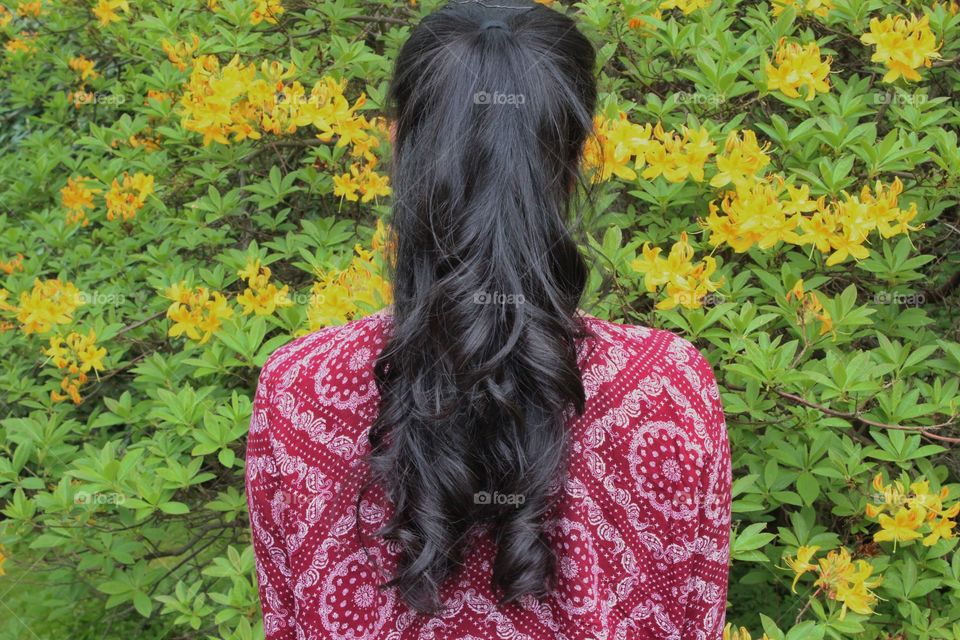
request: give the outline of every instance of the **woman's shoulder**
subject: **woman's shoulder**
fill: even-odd
[[[668,330],[602,319],[584,314],[585,325],[593,337],[586,341],[582,353],[581,371],[588,396],[592,393],[604,403],[641,411],[646,407],[656,405],[675,413],[679,422],[689,422],[688,418],[694,415],[698,434],[712,440],[721,437],[720,429],[723,419],[718,387],[712,366],[701,350],[688,339]]]
[[[349,386],[354,385],[367,389],[371,387],[372,366],[384,342],[384,330],[389,321],[389,316],[382,310],[339,325],[330,325],[295,338],[272,351],[261,368],[257,392],[269,393],[272,397],[280,392],[301,390],[325,393],[331,396],[335,392],[346,394]],[[353,372],[349,376],[344,372]]]
[[[691,368],[702,374],[709,373],[712,378],[712,368],[708,360],[698,347],[689,340],[670,330],[598,318],[587,314],[581,313],[587,328],[592,335],[587,351],[609,355],[612,350],[625,354],[632,363],[641,365],[632,369],[653,370],[672,377],[681,376]]]

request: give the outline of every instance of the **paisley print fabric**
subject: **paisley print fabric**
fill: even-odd
[[[485,529],[471,529],[463,567],[442,588],[443,614],[431,617],[409,610],[394,590],[380,587],[391,575],[400,549],[371,535],[390,518],[391,507],[378,486],[367,490],[357,504],[361,486],[368,478],[362,457],[369,447],[366,436],[379,404],[372,366],[390,328],[390,313],[385,310],[341,326],[329,327],[293,341],[273,353],[260,373],[247,445],[246,466],[247,495],[266,638],[272,640],[714,640],[722,637],[728,580],[731,470],[729,444],[717,387],[709,364],[690,343],[666,331],[620,324],[582,315],[591,336],[578,343],[578,361],[587,397],[584,415],[569,414],[568,470],[559,500],[544,524],[557,558],[558,588],[547,598],[497,606],[499,595],[490,585],[495,547]]]

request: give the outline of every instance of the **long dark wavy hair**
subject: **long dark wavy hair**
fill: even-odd
[[[589,270],[568,227],[572,196],[596,104],[595,50],[569,17],[532,1],[451,2],[421,21],[400,50],[388,96],[390,119],[395,127],[392,175],[395,264],[390,275],[393,286],[392,328],[374,369],[381,400],[378,415],[369,432],[371,481],[381,485],[395,508],[390,521],[375,534],[402,545],[396,573],[384,587],[397,587],[406,604],[424,613],[440,609],[439,588],[461,563],[468,532],[476,523],[489,523],[497,548],[492,578],[504,604],[530,593],[539,598],[555,588],[555,560],[542,524],[556,494],[557,480],[565,476],[566,426],[572,411],[584,411],[584,390],[577,364],[576,339],[588,334],[577,312]]]

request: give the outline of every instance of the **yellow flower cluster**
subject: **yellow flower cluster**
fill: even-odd
[[[184,281],[169,288],[164,292],[164,297],[173,301],[166,313],[166,317],[174,322],[167,335],[175,337],[185,334],[189,338],[203,344],[220,328],[223,320],[233,315],[233,310],[229,305],[226,298],[219,292],[210,292],[206,287],[186,288]]]
[[[137,172],[132,177],[125,171],[121,180],[115,178],[112,182],[111,187],[105,197],[107,209],[107,219],[111,221],[117,218],[121,218],[126,221],[134,218],[136,214],[144,205],[147,197],[154,192],[154,176]]]
[[[641,174],[644,179],[651,180],[662,174],[669,182],[682,182],[690,177],[698,181],[704,180],[704,165],[716,148],[705,128],[691,130],[684,126],[680,132],[665,132],[660,123],[653,128],[649,123],[641,126],[630,122],[625,113],[620,112],[618,119],[609,119],[599,115],[594,121],[594,135],[585,146],[584,165],[587,170],[594,172],[594,181],[599,182],[607,180],[613,175],[625,180],[636,180],[638,170],[643,170]]]
[[[131,135],[125,142],[132,148],[142,148],[148,151],[155,151],[161,149],[162,140],[159,136],[135,135]],[[119,140],[114,140],[110,145],[115,148],[120,144]],[[153,130],[148,127],[144,132],[150,132]]]
[[[389,181],[388,177],[377,173],[375,169],[377,162],[375,157],[364,164],[351,163],[349,173],[333,176],[334,188],[334,195],[345,198],[349,201],[357,201],[368,202],[380,196],[386,196],[390,194]]]
[[[717,174],[710,180],[710,185],[714,187],[721,187],[731,183],[735,185],[747,185],[753,183],[757,175],[771,162],[766,152],[770,146],[769,141],[760,147],[754,131],[750,130],[743,130],[742,135],[734,130],[728,134],[723,151],[716,156]]]
[[[833,0],[773,0],[772,5],[772,12],[775,17],[781,15],[787,7],[793,7],[799,15],[808,14],[812,14],[821,17],[825,17],[834,7]]]
[[[831,57],[821,58],[819,47],[815,42],[804,45],[796,43],[785,43],[785,38],[780,38],[775,56],[774,63],[766,62],[767,86],[770,91],[778,90],[788,97],[795,98],[800,96],[799,88],[806,88],[806,101],[812,101],[817,93],[828,93],[830,88],[828,77],[830,70]]]
[[[788,556],[784,560],[796,574],[792,586],[794,593],[797,582],[801,576],[808,572],[813,572],[818,576],[814,584],[829,598],[842,604],[840,619],[844,619],[847,609],[865,615],[871,614],[878,599],[872,590],[882,583],[882,576],[871,578],[874,568],[865,560],[860,559],[853,561],[848,550],[844,548],[831,551],[815,565],[811,561],[820,547],[815,545],[798,547],[796,558]]]
[[[889,485],[883,484],[882,475],[878,473],[873,480],[872,485],[876,493],[876,502],[868,504],[866,508],[866,515],[871,518],[878,518],[881,530],[874,535],[874,542],[893,541],[895,547],[897,542],[904,542],[922,538],[922,545],[931,546],[942,540],[951,540],[954,536],[953,529],[956,524],[955,519],[960,511],[960,502],[955,502],[948,508],[943,505],[949,494],[949,489],[945,486],[936,494],[930,493],[929,481],[921,479],[910,484],[908,493],[900,482],[896,481]]]
[[[97,336],[92,329],[85,335],[73,331],[65,337],[58,335],[50,337],[50,347],[42,352],[50,358],[55,366],[65,373],[60,386],[65,395],[53,390],[51,397],[53,401],[58,402],[68,399],[79,405],[82,401],[79,390],[88,380],[88,372],[93,371],[103,371],[102,359],[106,354],[106,348],[96,347]]]
[[[389,284],[382,276],[379,261],[392,258],[393,245],[388,240],[388,231],[379,219],[371,244],[371,250],[367,251],[358,244],[354,247],[356,254],[347,268],[322,274],[312,288],[310,302],[307,308],[309,331],[313,331],[332,324],[339,324],[354,319],[367,312],[366,307],[375,307],[392,303],[392,291]]]
[[[20,17],[31,17],[35,18],[40,16],[42,11],[42,3],[38,1],[29,2],[25,1],[18,2],[16,9],[16,14]]]
[[[80,76],[81,83],[85,82],[89,79],[95,79],[99,77],[99,73],[95,69],[95,62],[88,59],[84,56],[80,55],[69,60],[68,67]]]
[[[889,187],[877,181],[873,191],[866,184],[858,196],[844,193],[844,200],[827,202],[825,196],[811,201],[808,186],[795,187],[786,183],[782,176],[775,174],[762,178],[758,178],[751,184],[744,182],[724,194],[719,209],[713,201],[708,204],[709,216],[700,223],[711,232],[709,242],[713,247],[725,243],[739,253],[755,245],[762,249],[768,249],[780,241],[798,245],[811,244],[824,254],[831,253],[825,264],[832,266],[852,257],[859,260],[868,257],[869,251],[864,245],[870,233],[876,229],[884,239],[918,229],[908,223],[919,213],[914,202],[905,212],[898,207],[898,197],[904,187],[897,177]]]
[[[650,17],[657,19],[661,19],[662,17],[661,11],[659,9],[648,16],[646,15],[641,15],[630,17],[628,21],[628,27],[631,29],[643,31],[656,31],[656,26],[645,18]]]
[[[724,193],[719,208],[713,200],[708,205],[709,215],[701,224],[710,231],[709,243],[714,247],[726,243],[740,254],[755,245],[767,250],[781,240],[799,244],[799,236],[795,233],[801,212],[812,210],[816,206],[808,197],[809,187],[796,188],[786,183],[781,175],[775,174],[763,178],[755,178],[751,181],[740,181],[735,188]]]
[[[99,21],[100,27],[106,27],[115,22],[119,22],[121,19],[117,12],[118,10],[129,11],[129,5],[128,0],[98,0],[97,4],[92,8],[91,12]]]
[[[7,274],[11,274],[15,271],[23,271],[23,264],[22,264],[24,256],[19,252],[15,257],[8,261],[0,261],[0,270]]]
[[[191,43],[189,44],[185,41],[179,41],[172,43],[166,39],[161,40],[161,45],[162,49],[172,63],[181,71],[185,71],[192,62],[194,54],[199,49],[200,40],[197,35],[191,34]]]
[[[256,0],[254,9],[250,16],[251,24],[256,25],[262,22],[266,22],[270,24],[277,24],[278,18],[284,11],[280,0]]]
[[[271,270],[267,267],[261,267],[259,259],[247,262],[246,267],[238,272],[239,276],[247,282],[247,288],[237,297],[237,301],[241,306],[244,315],[256,314],[265,316],[273,314],[277,307],[287,307],[293,304],[288,295],[289,286],[285,285],[278,289],[276,285],[270,282]]]
[[[883,78],[883,82],[892,83],[901,77],[908,81],[918,81],[922,78],[916,70],[922,67],[931,67],[933,59],[941,57],[938,51],[941,46],[936,44],[936,38],[929,27],[929,16],[925,15],[919,18],[911,14],[909,19],[899,16],[888,15],[882,21],[873,17],[870,22],[870,32],[861,36],[861,42],[877,47],[870,60],[883,63],[889,69]]]
[[[931,8],[935,10],[942,6],[948,12],[952,15],[957,15],[960,11],[960,2],[957,2],[957,0],[950,0],[946,3],[942,3],[938,1],[934,2]]]
[[[21,293],[18,307],[10,309],[16,312],[16,318],[21,324],[22,331],[26,334],[48,332],[57,324],[66,324],[72,321],[74,311],[83,304],[79,290],[71,282],[62,282],[58,279],[35,280],[31,291]]]
[[[822,336],[832,331],[834,327],[831,315],[823,306],[818,297],[813,293],[804,293],[804,284],[801,278],[786,295],[786,300],[795,299],[801,303],[800,307],[797,312],[797,318],[798,322],[801,326],[805,326],[813,320],[818,320],[821,324],[819,335]]]
[[[280,0],[255,0],[255,5],[253,10],[250,15],[250,22],[254,25],[264,22],[271,24],[277,24],[278,18],[284,11]],[[207,0],[207,6],[210,11],[217,12],[221,9],[219,0]]]
[[[5,28],[13,19],[13,15],[6,6],[0,4],[0,28]],[[2,575],[1,571],[0,575]]]
[[[87,188],[85,183],[93,179],[81,176],[68,178],[67,185],[60,190],[63,207],[67,210],[66,220],[67,224],[78,224],[86,227],[89,221],[86,217],[86,209],[94,210],[93,197],[100,190]]]
[[[711,4],[712,0],[663,0],[659,6],[659,10],[667,10],[677,8],[681,10],[684,15],[688,15],[697,10],[708,7]]]
[[[237,55],[223,68],[215,55],[202,55],[194,60],[191,75],[180,102],[183,126],[188,130],[203,134],[205,146],[215,141],[227,145],[231,134],[235,141],[260,138],[263,131],[278,134],[295,132],[297,127],[310,123],[315,119],[323,121],[352,117],[352,110],[343,95],[330,92],[328,87],[319,83],[308,99],[300,82],[284,83],[297,72],[293,64],[285,71],[281,62],[262,62],[259,75],[255,63],[243,65]]]
[[[336,147],[352,146],[350,156],[359,160],[352,162],[348,173],[334,176],[334,194],[349,200],[367,202],[390,193],[388,177],[376,173],[377,159],[372,150],[380,146],[380,138],[385,134],[382,119],[368,119],[357,112],[367,101],[363,94],[351,105],[345,96],[346,81],[325,77],[316,83],[309,94],[298,80],[288,82],[297,72],[292,64],[286,71],[281,62],[262,62],[259,69],[252,63],[245,65],[236,56],[223,68],[215,56],[205,55],[194,59],[191,76],[180,102],[183,128],[203,134],[205,146],[213,142],[227,144],[232,140],[258,139],[265,133],[280,135],[295,133],[299,128],[309,125],[318,131],[316,137],[325,143],[337,138]]]
[[[18,38],[12,38],[5,43],[5,49],[9,55],[24,54],[34,53],[36,50],[36,34],[23,31],[21,31]]]
[[[749,631],[744,627],[735,628],[731,623],[727,623],[723,631],[722,640],[752,640]],[[764,633],[760,640],[770,640],[769,636]]]
[[[189,338],[203,344],[221,327],[222,320],[233,316],[234,311],[225,295],[219,292],[211,291],[204,287],[188,288],[182,282],[167,289],[163,295],[173,301],[167,311],[167,318],[174,322],[168,332],[169,336],[176,337],[184,334]],[[278,286],[270,281],[272,270],[262,265],[259,259],[252,259],[238,273],[247,286],[236,298],[242,314],[266,316],[273,314],[277,308],[293,306],[293,302],[290,298],[288,285]]]
[[[716,260],[708,255],[698,262],[693,263],[694,251],[688,241],[686,232],[682,232],[679,241],[673,244],[667,258],[660,257],[661,248],[651,248],[648,242],[642,247],[642,257],[631,261],[631,268],[645,276],[645,285],[648,292],[652,292],[661,286],[665,286],[666,297],[655,306],[659,309],[666,310],[672,309],[679,305],[688,308],[700,308],[704,297],[709,293],[715,291],[723,281],[711,281],[710,277],[716,269]]]

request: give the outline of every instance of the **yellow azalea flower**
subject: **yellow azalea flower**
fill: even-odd
[[[623,166],[633,161],[632,171],[643,167],[645,162],[645,155],[650,146],[652,131],[650,123],[640,125],[630,122],[625,112],[619,112],[618,119],[607,122],[605,136],[611,147],[610,153],[613,163]]]
[[[11,38],[4,45],[6,52],[12,56],[22,54],[36,53],[36,35],[21,30],[19,37]]]
[[[785,38],[780,38],[773,65],[768,62],[765,67],[768,79],[767,86],[770,91],[778,90],[788,97],[796,98],[800,96],[799,89],[805,86],[807,93],[805,100],[812,101],[816,94],[829,92],[829,79],[831,58],[821,59],[819,46],[815,42],[804,45],[793,43],[785,43]]]
[[[711,231],[709,242],[713,247],[723,243],[729,244],[736,252],[744,252],[756,245],[764,249],[772,247],[778,242],[800,243],[800,237],[796,232],[801,222],[800,215],[792,212],[799,207],[795,200],[790,201],[790,209],[781,199],[787,185],[780,176],[772,175],[749,183],[745,181],[735,185],[735,189],[724,194],[719,210],[712,202],[709,206],[710,216],[700,224]]]
[[[66,337],[57,335],[50,338],[50,346],[43,352],[57,368],[65,372],[60,385],[66,396],[55,391],[51,393],[52,400],[59,402],[69,398],[76,404],[81,404],[82,400],[79,391],[82,385],[88,381],[88,372],[93,371],[102,371],[104,366],[102,360],[106,353],[106,349],[96,345],[97,334],[92,329],[86,334],[72,332]]]
[[[154,176],[137,172],[132,177],[125,171],[121,180],[114,179],[110,189],[106,195],[107,219],[111,221],[119,217],[125,220],[133,219],[138,211],[143,207],[148,196],[154,192]]]
[[[670,275],[666,268],[666,261],[658,257],[662,250],[658,247],[651,247],[649,242],[645,242],[642,248],[642,258],[634,259],[631,263],[631,268],[635,271],[639,273],[645,274],[645,283],[648,292],[652,292],[669,280]]]
[[[902,484],[898,481],[885,486],[879,473],[873,479],[872,486],[878,496],[882,498],[882,504],[878,507],[867,504],[866,515],[871,518],[879,516],[882,531],[875,534],[874,541],[890,540],[897,541],[914,539],[923,536],[921,543],[928,547],[935,544],[941,539],[953,539],[954,519],[960,512],[960,503],[956,502],[946,509],[943,504],[949,495],[949,489],[943,486],[938,493],[931,493],[929,480],[921,478],[909,483],[909,491],[905,491]],[[882,515],[887,509],[896,510],[893,517]],[[928,533],[924,537],[921,529],[929,527]]]
[[[7,274],[11,274],[16,271],[23,271],[23,264],[24,255],[18,252],[15,257],[7,261],[0,261],[0,270]]]
[[[387,197],[391,192],[389,185],[389,177],[378,173],[372,170],[371,165],[367,164],[361,173],[359,189],[362,195],[361,202],[369,202],[379,197]]]
[[[793,7],[799,15],[808,14],[812,14],[821,17],[825,17],[834,7],[833,0],[772,0],[772,12],[775,17],[781,15],[786,7]]]
[[[662,15],[660,9],[656,9],[650,16],[642,15],[629,18],[628,23],[628,28],[636,30],[647,31],[656,29],[655,25],[645,18],[650,17],[657,19],[661,19]]]
[[[651,141],[646,156],[648,166],[641,175],[649,180],[661,175],[670,182],[679,183],[690,177],[697,181],[704,181],[704,166],[710,155],[715,151],[716,146],[709,137],[709,133],[703,126],[698,130],[691,130],[684,126],[679,132],[665,132],[659,122],[653,131],[656,140]]]
[[[93,179],[81,176],[68,178],[67,185],[60,190],[62,206],[67,210],[67,223],[85,226],[89,223],[86,217],[86,209],[94,210],[93,198],[95,193],[99,193],[98,189],[90,189],[85,186],[86,182]]]
[[[749,632],[746,628],[741,626],[740,628],[733,627],[732,623],[727,623],[724,628],[722,636],[722,640],[752,640]]]
[[[869,250],[861,244],[865,238],[861,233],[852,232],[848,227],[843,233],[833,235],[830,239],[831,246],[835,251],[826,261],[826,266],[832,266],[845,261],[848,257],[852,257],[857,260],[866,259],[869,255]]]
[[[200,344],[206,343],[213,334],[220,329],[223,320],[232,316],[233,312],[224,296],[218,292],[210,292],[206,287],[184,288],[184,282],[167,288],[163,296],[173,301],[167,310],[166,317],[174,322],[168,332],[169,337],[184,335]]]
[[[285,11],[280,0],[255,0],[255,7],[250,17],[251,24],[256,25],[262,22],[266,22],[270,24],[276,24],[279,16]]]
[[[837,217],[834,212],[826,208],[821,204],[816,212],[810,217],[802,217],[799,222],[799,228],[802,232],[798,240],[799,245],[812,244],[822,253],[828,253],[832,247],[831,242],[836,232],[838,226]]]
[[[89,79],[94,79],[98,78],[100,74],[94,69],[95,65],[95,62],[88,59],[84,56],[80,55],[69,60],[68,64],[69,68],[79,75],[82,83]]]
[[[247,281],[248,286],[243,293],[237,297],[237,301],[241,306],[244,315],[254,314],[263,316],[272,315],[277,307],[287,307],[293,304],[288,295],[289,288],[286,284],[279,288],[270,282],[271,272],[269,268],[260,266],[260,260],[256,259],[248,262],[242,270],[238,271],[238,275]]]
[[[677,8],[681,10],[684,15],[688,15],[699,9],[703,9],[711,5],[712,0],[663,0],[659,6],[659,10],[667,10]]]
[[[586,143],[583,162],[586,169],[593,174],[593,182],[603,182],[614,176],[626,181],[637,180],[637,170],[644,169],[642,177],[649,180],[661,175],[671,182],[681,182],[690,177],[698,181],[703,181],[704,166],[709,156],[716,149],[706,129],[692,130],[682,127],[679,133],[665,133],[660,123],[653,129],[650,124],[638,125],[630,122],[622,111],[618,119],[612,120],[599,116],[595,118],[594,136]]]
[[[711,186],[720,187],[730,183],[741,184],[752,182],[754,177],[771,162],[765,151],[771,146],[768,142],[761,147],[758,143],[755,132],[743,129],[742,138],[735,129],[728,135],[723,152],[717,155],[716,162],[718,172],[710,181]]]
[[[345,198],[349,201],[357,201],[368,202],[380,196],[386,196],[390,194],[388,177],[379,174],[373,170],[371,163],[361,166],[354,162],[350,167],[350,173],[333,176],[335,196]]]
[[[48,332],[57,324],[69,324],[73,319],[73,312],[83,304],[80,292],[71,282],[62,282],[58,279],[41,280],[36,278],[31,292],[22,292],[19,299],[19,305],[16,310],[16,318],[21,324],[22,331],[27,334]]]
[[[203,134],[205,146],[215,142],[222,144],[249,139],[260,139],[263,134],[286,135],[294,133],[301,127],[311,125],[318,131],[317,138],[324,142],[336,142],[337,147],[354,146],[353,157],[365,157],[371,168],[375,159],[370,151],[378,145],[379,125],[356,113],[366,101],[362,93],[352,106],[344,95],[346,81],[323,76],[313,87],[309,94],[298,80],[288,82],[297,71],[294,65],[284,66],[280,61],[262,61],[259,68],[254,64],[243,64],[237,55],[224,67],[214,55],[202,55],[194,58],[191,74],[178,105],[181,113],[181,123],[185,129]],[[368,200],[386,192],[386,182],[383,176],[368,173],[359,181]],[[356,196],[356,192],[343,184],[338,195]]]
[[[6,6],[0,4],[0,29],[5,28],[13,19],[13,15]],[[0,555],[0,564],[2,564],[2,555]],[[3,575],[2,571],[0,571],[0,575]]]
[[[660,257],[660,248],[651,248],[648,242],[642,248],[642,257],[631,261],[631,268],[643,275],[647,291],[652,292],[664,285],[666,297],[656,304],[658,309],[669,310],[679,306],[687,308],[700,308],[704,297],[709,293],[717,290],[724,280],[714,281],[710,279],[716,268],[715,258],[708,256],[698,263],[693,262],[694,251],[688,240],[686,232],[682,232],[679,240],[675,242],[666,258]]]
[[[799,325],[804,326],[814,319],[819,321],[821,324],[819,335],[825,335],[833,330],[833,326],[832,319],[828,311],[824,309],[822,304],[814,292],[805,293],[803,280],[800,278],[786,295],[787,302],[793,299],[801,302],[801,306],[797,313]]]
[[[937,9],[942,6],[948,12],[952,15],[957,15],[960,10],[960,3],[956,0],[950,0],[946,3],[942,3],[938,0],[939,1],[934,2],[932,6],[933,9]]]
[[[813,546],[800,546],[797,551],[797,556],[794,558],[789,556],[784,559],[788,565],[796,574],[790,589],[795,593],[795,587],[800,577],[805,573],[816,569],[817,565],[811,563],[810,561],[815,554],[821,547],[815,545]]]
[[[200,40],[197,35],[191,33],[191,44],[184,41],[179,41],[172,43],[166,39],[161,40],[161,45],[162,49],[170,61],[181,71],[185,71],[189,63],[193,58],[193,54],[199,49]]]
[[[0,286],[0,310],[12,312],[17,312],[17,307],[10,305],[7,301],[10,296],[10,292]]]
[[[810,189],[808,185],[802,185],[798,187],[785,182],[780,176],[777,176],[778,183],[787,191],[787,199],[782,202],[782,207],[785,214],[809,213],[818,210],[822,198],[815,201],[810,199]]]
[[[868,579],[873,571],[873,567],[867,562],[863,560],[856,560],[855,569],[847,573],[846,579],[838,581],[833,585],[833,598],[842,604],[840,619],[844,619],[847,609],[851,610],[858,614],[867,615],[871,614],[878,598],[871,590],[882,583],[882,578]]]
[[[350,265],[345,269],[320,274],[312,289],[307,311],[309,331],[314,331],[326,326],[340,324],[356,318],[368,308],[377,308],[392,302],[392,290],[388,282],[382,277],[378,257],[390,257],[392,251],[391,244],[386,240],[388,232],[379,220],[372,241],[372,251],[368,251],[359,245],[355,246],[355,255]],[[379,254],[379,250],[384,250],[384,254]]]
[[[919,18],[913,15],[908,18],[888,14],[882,21],[877,18],[870,19],[870,32],[861,36],[860,40],[865,44],[872,45],[876,48],[870,61],[883,63],[889,69],[883,78],[884,82],[891,83],[902,77],[908,81],[918,81],[922,78],[916,70],[922,67],[931,67],[934,59],[941,57],[938,51],[941,45],[936,45],[936,38],[929,27],[929,15],[924,15]]]
[[[737,222],[729,216],[725,215],[718,215],[719,209],[712,200],[708,205],[709,214],[707,218],[700,221],[701,225],[710,232],[709,237],[709,243],[713,246],[717,246],[721,244],[727,244],[731,246],[742,246]]]
[[[92,10],[93,15],[98,19],[101,27],[106,27],[113,23],[122,20],[117,13],[118,10],[129,11],[129,5],[127,0],[98,0],[97,4]]]
[[[42,3],[38,1],[29,2],[25,1],[18,2],[16,9],[16,15],[22,17],[31,17],[35,18],[41,16],[42,7]]]
[[[359,189],[359,183],[357,182],[355,172],[333,176],[334,194],[337,197],[345,198],[350,201],[358,201],[359,197],[357,193]]]
[[[788,301],[792,298],[799,301],[803,299],[804,295],[804,283],[802,278],[797,280],[793,287],[787,292],[786,297]]]
[[[954,535],[952,531],[956,523],[948,518],[934,519],[930,524],[930,533],[922,539],[922,544],[926,546],[931,546],[935,544],[941,539],[948,540],[952,539]]]
[[[900,508],[893,517],[883,514],[878,517],[882,530],[874,535],[874,542],[888,541],[899,542],[909,541],[922,537],[918,530],[923,523],[923,511],[918,508]]]
[[[822,588],[828,597],[842,604],[840,619],[844,618],[848,608],[860,614],[870,614],[877,600],[876,595],[871,590],[882,583],[882,577],[870,578],[874,568],[864,560],[852,562],[849,552],[844,548],[834,551],[830,551],[826,557],[819,560],[817,571],[819,576],[814,584]]]

